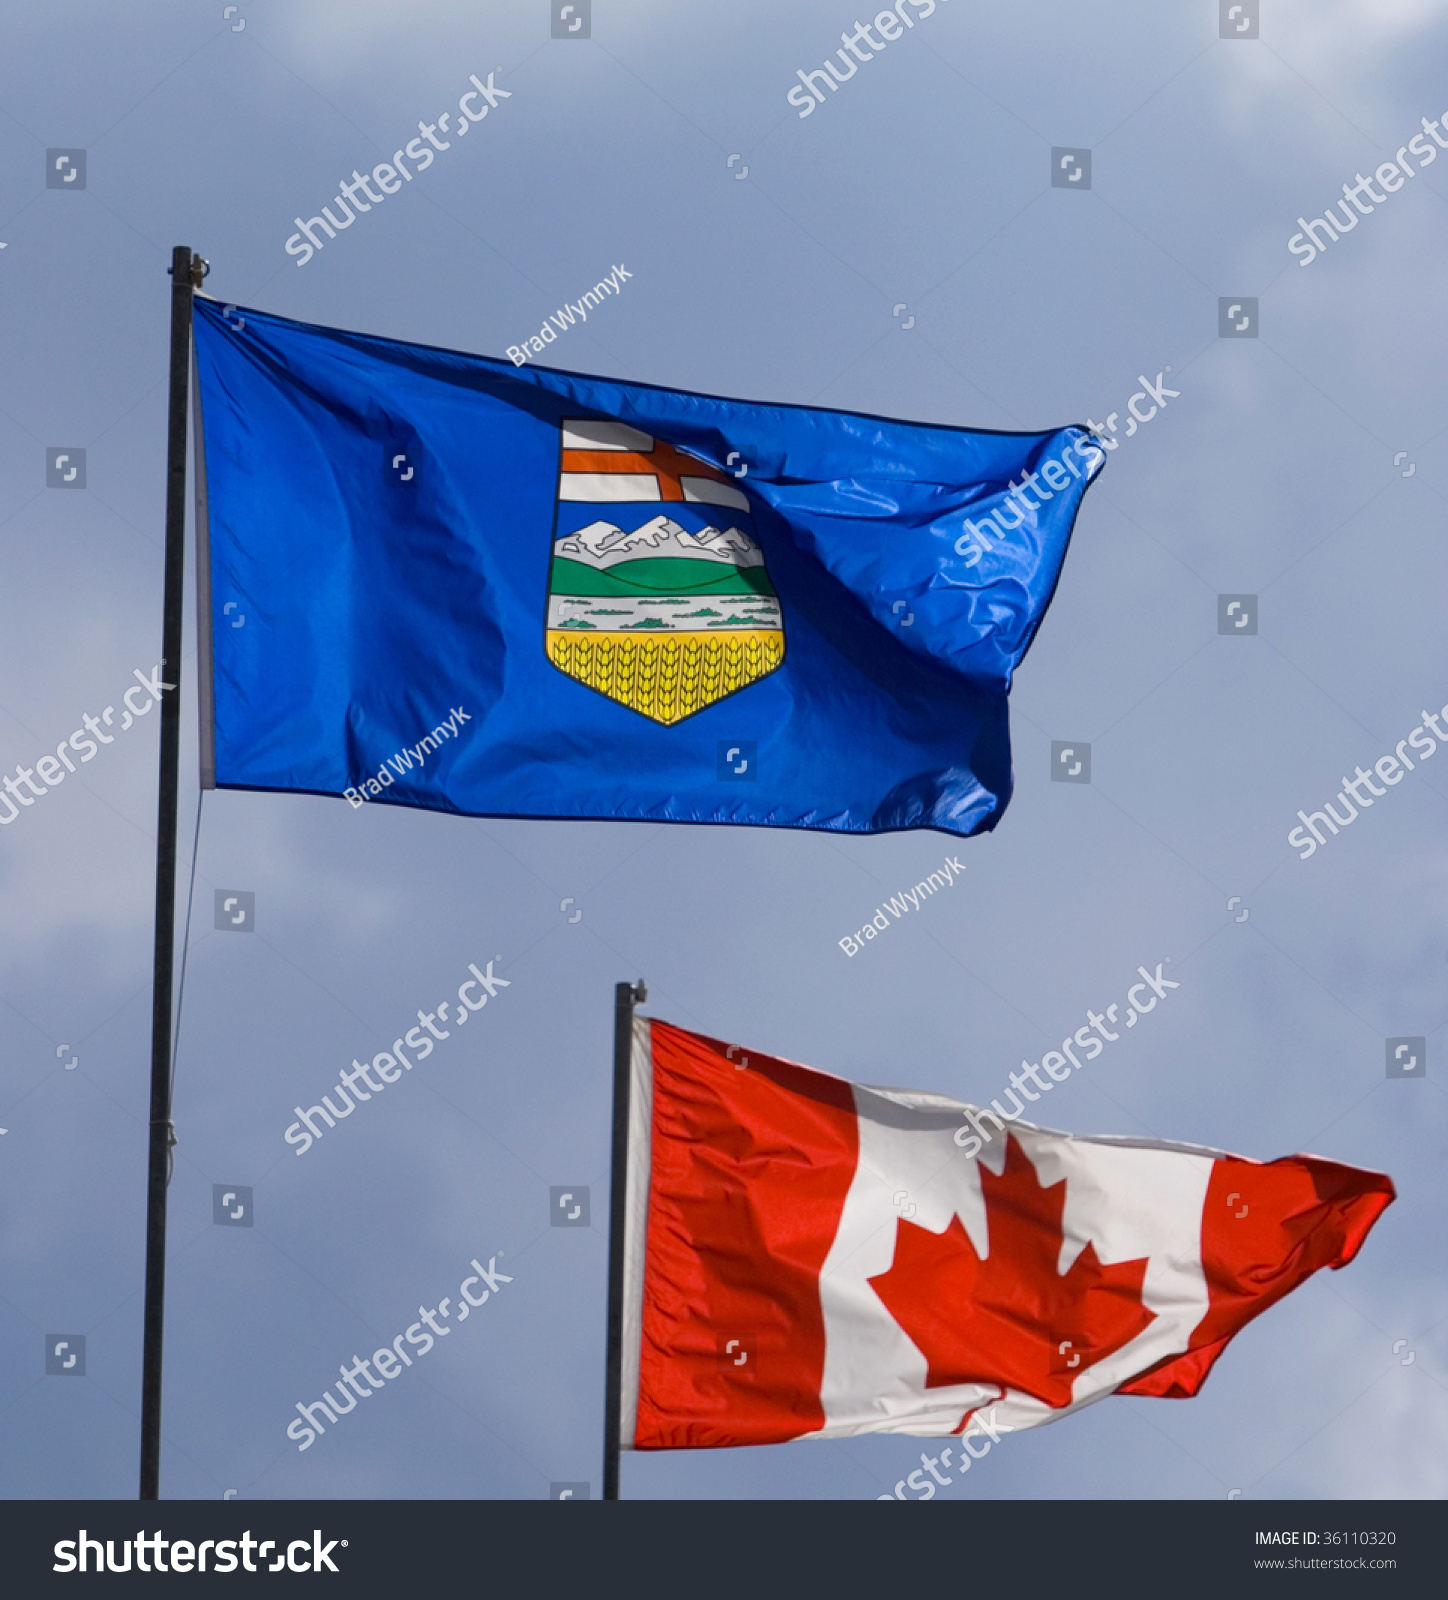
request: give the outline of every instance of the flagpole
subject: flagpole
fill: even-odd
[[[143,1329],[140,1480],[139,1499],[159,1500],[167,1185],[174,1135],[171,1119],[172,979],[174,951],[174,906],[179,776],[180,708],[188,388],[193,294],[208,267],[188,246],[173,248],[172,265],[163,610],[162,676],[169,691],[161,701],[148,1171]]]
[[[624,1251],[625,1247],[630,1103],[634,1008],[647,1000],[647,986],[641,978],[637,984],[622,982],[615,985],[614,1065],[606,1364],[603,1497],[606,1501],[619,1499],[619,1460],[621,1431]]]

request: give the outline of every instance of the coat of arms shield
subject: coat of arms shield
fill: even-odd
[[[561,672],[662,725],[674,724],[775,671],[785,658],[782,612],[755,536],[749,500],[723,472],[639,430],[611,421],[565,419],[561,425],[561,456],[546,628],[547,657]]]

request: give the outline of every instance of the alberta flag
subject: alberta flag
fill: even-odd
[[[634,1019],[624,1243],[620,1440],[630,1449],[743,1446],[867,1433],[962,1434],[983,1414],[1000,1433],[1051,1423],[1110,1395],[1182,1399],[1196,1394],[1235,1333],[1319,1270],[1348,1264],[1395,1193],[1388,1177],[1305,1154],[1264,1162],[1190,1145],[1132,1138],[1083,1138],[1009,1121],[971,1156],[954,1139],[969,1107],[940,1095],[869,1087],[655,1021]]]
[[[195,324],[201,441],[203,782],[225,787],[306,792],[479,815],[754,824],[865,832],[927,827],[965,835],[995,826],[1010,797],[1007,690],[1052,597],[1082,495],[1105,455],[1082,427],[1009,435],[797,406],[750,403],[578,375],[319,327],[196,297]]]

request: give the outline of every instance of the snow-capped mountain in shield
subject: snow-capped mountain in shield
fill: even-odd
[[[712,526],[692,534],[668,517],[660,514],[630,532],[606,520],[598,520],[555,542],[554,554],[600,571],[626,560],[667,557],[705,560],[740,568],[764,566],[764,555],[754,540],[737,526],[722,530]]]

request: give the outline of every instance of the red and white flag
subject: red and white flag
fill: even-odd
[[[1080,1138],[1012,1122],[971,1157],[954,1140],[966,1107],[944,1096],[868,1087],[654,1021],[634,1021],[625,1244],[621,1442],[629,1449],[742,1446],[873,1432],[959,1434],[982,1411],[1001,1432],[1043,1424],[1112,1393],[1165,1397],[1193,1396],[1234,1333],[1321,1267],[1346,1265],[1395,1193],[1389,1177],[1302,1154],[1264,1163],[1193,1146],[1126,1138]]]

